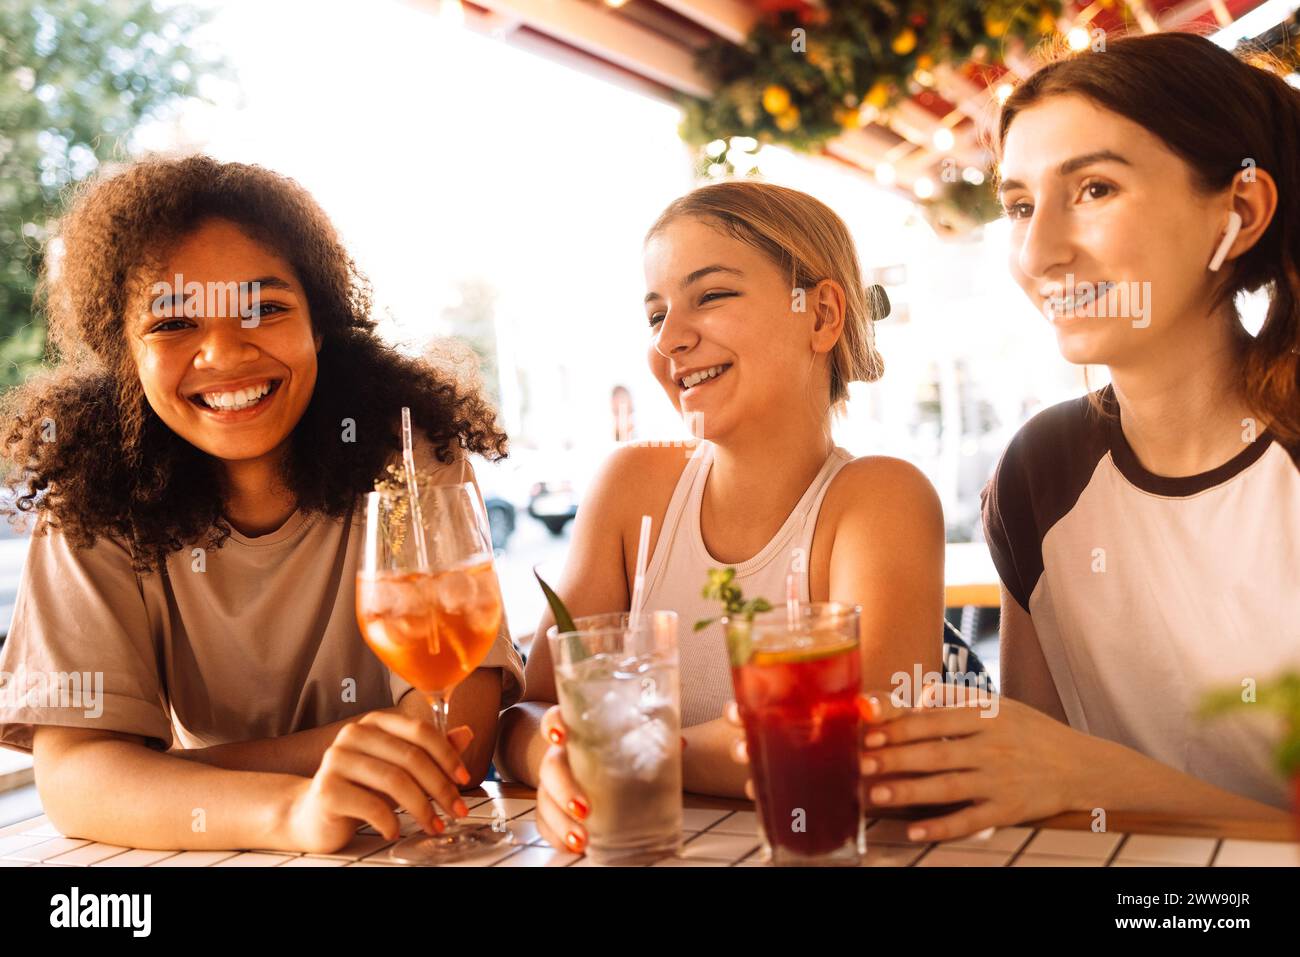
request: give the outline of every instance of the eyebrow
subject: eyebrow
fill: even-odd
[[[1133,163],[1121,155],[1110,150],[1101,150],[1071,158],[1061,163],[1056,171],[1058,176],[1067,176],[1083,168],[1097,163],[1112,162],[1132,167]],[[999,195],[1014,188],[1025,188],[1025,184],[1021,180],[1007,179],[1002,181],[998,188]]]
[[[701,267],[687,275],[682,285],[689,286],[708,275],[715,273],[724,273],[743,278],[743,272],[737,269],[717,264]],[[646,303],[663,297],[657,292],[650,292],[644,297]]]
[[[268,275],[249,280],[237,281],[242,290],[247,287],[253,287],[255,283],[259,293],[264,288],[278,289],[293,292],[295,287],[287,280],[276,275]],[[180,295],[176,295],[174,289],[171,301],[174,306],[184,304],[188,299],[182,290]],[[141,325],[147,324],[154,317],[146,313],[137,320]],[[229,282],[237,282],[233,280]]]
[[[265,287],[290,291],[294,290],[292,286],[286,279],[275,276],[264,276],[248,281],[248,285],[256,284],[260,287]]]

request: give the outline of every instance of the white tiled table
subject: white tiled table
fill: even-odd
[[[865,866],[893,867],[1108,866],[1300,866],[1300,844],[1279,840],[1121,832],[1096,833],[1071,827],[1004,827],[976,836],[941,844],[908,842],[904,820],[879,820],[870,823]],[[124,848],[64,837],[42,816],[0,829],[0,867],[50,866],[201,867],[363,867],[407,866],[387,859],[392,843],[365,826],[351,844],[337,853],[321,855],[259,850],[167,851]],[[656,862],[655,866],[763,866],[754,813],[745,802],[699,799],[687,795],[684,813],[684,842],[680,856]],[[454,866],[591,866],[587,858],[549,847],[540,839],[535,822],[535,800],[527,789],[486,783],[477,796],[465,795],[471,819],[487,822],[499,815],[509,820],[517,841]],[[413,817],[400,813],[403,836],[419,829]]]

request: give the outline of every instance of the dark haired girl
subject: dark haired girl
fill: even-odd
[[[1073,363],[1107,365],[1113,384],[1083,399],[1052,407],[1030,421],[1010,443],[985,494],[986,534],[1003,583],[1002,655],[1006,695],[996,716],[971,707],[887,713],[866,739],[874,772],[932,772],[931,776],[879,783],[871,793],[878,805],[972,802],[954,814],[916,824],[917,837],[938,840],[1065,811],[1147,811],[1281,819],[1289,796],[1271,754],[1279,731],[1262,712],[1208,723],[1196,712],[1210,688],[1252,688],[1300,659],[1300,92],[1269,70],[1241,61],[1204,38],[1180,33],[1131,37],[1052,63],[1031,76],[1006,101],[999,124],[1002,200],[1014,227],[1010,267],[1025,292],[1052,322],[1062,354]],[[1264,289],[1271,303],[1258,334],[1245,332],[1234,305],[1236,293]]]

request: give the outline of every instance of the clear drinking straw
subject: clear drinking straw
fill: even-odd
[[[635,632],[640,619],[641,609],[644,599],[644,581],[648,557],[648,552],[651,529],[651,515],[642,515],[634,581],[629,618],[629,630]]]
[[[792,554],[790,569],[786,579],[786,601],[787,623],[789,631],[796,631],[800,623],[800,597],[806,573],[806,561],[801,549],[795,549]]]
[[[787,575],[786,604],[788,628],[792,632],[798,630],[799,620],[799,576],[793,571]]]
[[[427,571],[429,567],[428,553],[417,485],[413,449],[413,443],[410,408],[403,406],[401,410],[403,450],[403,461],[408,489],[408,495],[410,506],[410,516],[413,527],[416,546],[418,567],[420,571]]]

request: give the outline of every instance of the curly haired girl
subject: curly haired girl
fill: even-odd
[[[358,500],[400,451],[399,409],[407,405],[423,432],[416,452],[441,484],[474,480],[466,454],[505,455],[505,439],[484,399],[384,345],[375,335],[367,286],[323,211],[298,183],[259,167],[194,157],[143,160],[89,184],[74,201],[59,228],[62,251],[41,281],[57,361],[49,372],[5,397],[3,447],[18,510],[38,517],[11,629],[0,659],[0,680],[21,676],[0,703],[0,744],[34,752],[42,802],[63,833],[124,845],[173,848],[248,847],[331,850],[345,845],[361,821],[396,838],[395,803],[405,806],[429,832],[441,828],[429,797],[450,814],[466,813],[457,790],[487,773],[499,709],[519,698],[523,671],[504,628],[485,664],[457,689],[449,735],[436,733],[420,696],[371,656],[357,633],[353,591],[360,545]],[[53,675],[82,676],[80,701],[45,695]]]

